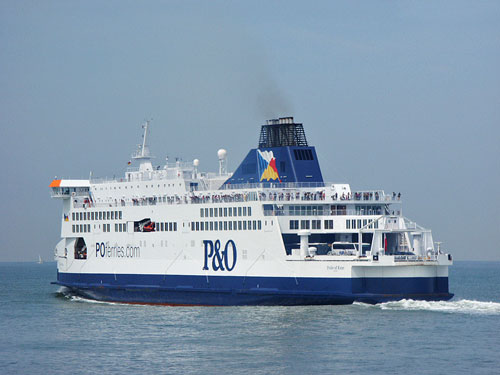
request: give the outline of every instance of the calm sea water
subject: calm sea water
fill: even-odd
[[[500,374],[500,263],[458,262],[450,270],[450,286],[456,297],[448,302],[425,302],[405,301],[372,306],[361,304],[345,306],[295,307],[177,307],[127,305],[93,302],[58,294],[59,288],[50,284],[55,278],[55,264],[0,263],[0,374],[86,374],[90,373],[183,374],[331,374],[335,373],[394,374]]]

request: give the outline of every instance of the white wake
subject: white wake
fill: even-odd
[[[64,287],[60,287],[56,294],[57,295],[61,296],[61,297],[73,302],[79,302],[97,304],[117,305],[121,305],[122,304],[118,302],[114,302],[100,301],[91,299],[76,295],[69,290],[69,289]]]
[[[383,310],[394,310],[417,311],[429,311],[449,313],[475,314],[482,315],[500,315],[500,303],[494,302],[487,302],[463,299],[455,301],[426,301],[408,300],[404,300],[389,302],[374,305],[374,307]],[[355,303],[359,305],[367,305],[360,303]]]

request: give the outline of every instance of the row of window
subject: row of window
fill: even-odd
[[[90,233],[91,229],[91,228],[90,224],[78,224],[76,225],[72,225],[72,232],[75,233]]]
[[[155,225],[155,230],[158,231],[177,231],[177,222],[156,222]]]
[[[298,205],[296,206],[292,205],[288,207],[288,209],[289,215],[292,216],[296,215],[297,216],[315,216],[319,215],[319,216],[323,215],[323,207],[325,206],[317,205]]]
[[[252,215],[251,211],[251,207],[221,207],[217,208],[200,208],[200,217],[233,217],[250,216]]]
[[[356,205],[355,207],[356,213],[356,215],[381,215],[382,213],[382,207],[380,206],[369,206],[371,205],[366,206]]]
[[[364,206],[356,205],[354,212],[352,209],[347,210],[346,205],[333,205],[329,206],[323,205],[289,205],[288,208],[288,215],[293,216],[320,216],[329,214],[334,215],[345,215],[349,214],[364,215],[382,215],[382,206]],[[274,210],[282,213],[283,209],[275,206]]]
[[[177,222],[164,222],[160,223],[156,222],[154,228],[158,231],[177,231]],[[91,233],[91,224],[73,224],[72,227],[72,233]],[[127,223],[115,223],[115,232],[127,232]],[[102,224],[102,228],[103,232],[111,232],[111,228],[110,224]]]
[[[127,224],[125,223],[115,223],[115,232],[127,232]]]
[[[118,185],[116,186],[101,187],[95,189],[97,190],[118,190],[116,189],[121,190],[122,185]],[[147,188],[154,188],[157,186],[151,185],[144,185],[141,187],[140,185],[136,185],[138,189]],[[123,185],[124,189],[128,189],[128,188],[132,189],[136,188],[132,185]],[[177,185],[173,183],[171,184],[163,184],[163,187],[173,187]],[[160,188],[162,184],[158,184],[157,187]],[[179,182],[178,186],[182,186],[181,182],[180,184]]]
[[[72,212],[72,221],[95,220],[122,220],[122,211],[103,211],[95,212]]]
[[[224,231],[241,230],[262,230],[262,224],[260,220],[245,220],[241,221],[227,221],[195,222],[191,222],[191,231],[219,231],[226,230]]]
[[[357,219],[353,219],[351,220],[346,220],[346,229],[360,229],[364,227],[366,227],[370,229],[378,229],[378,221],[371,222],[368,226],[368,220],[364,219],[365,220]]]
[[[302,229],[306,229],[321,230],[321,220],[300,220],[300,229],[299,226],[299,220],[290,220],[289,223],[289,229],[294,230]],[[333,220],[324,220],[324,229],[333,229]]]

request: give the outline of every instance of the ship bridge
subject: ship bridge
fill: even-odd
[[[89,180],[79,180],[63,179],[59,179],[55,178],[49,186],[51,189],[51,197],[56,198],[69,198],[73,196],[88,196],[89,194],[90,184]]]

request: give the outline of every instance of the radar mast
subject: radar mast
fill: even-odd
[[[151,171],[153,170],[151,161],[152,157],[150,154],[149,147],[147,143],[148,132],[149,126],[151,120],[146,120],[142,125],[144,132],[142,137],[143,139],[142,144],[139,144],[136,152],[132,155],[132,159],[139,161],[139,171]]]

